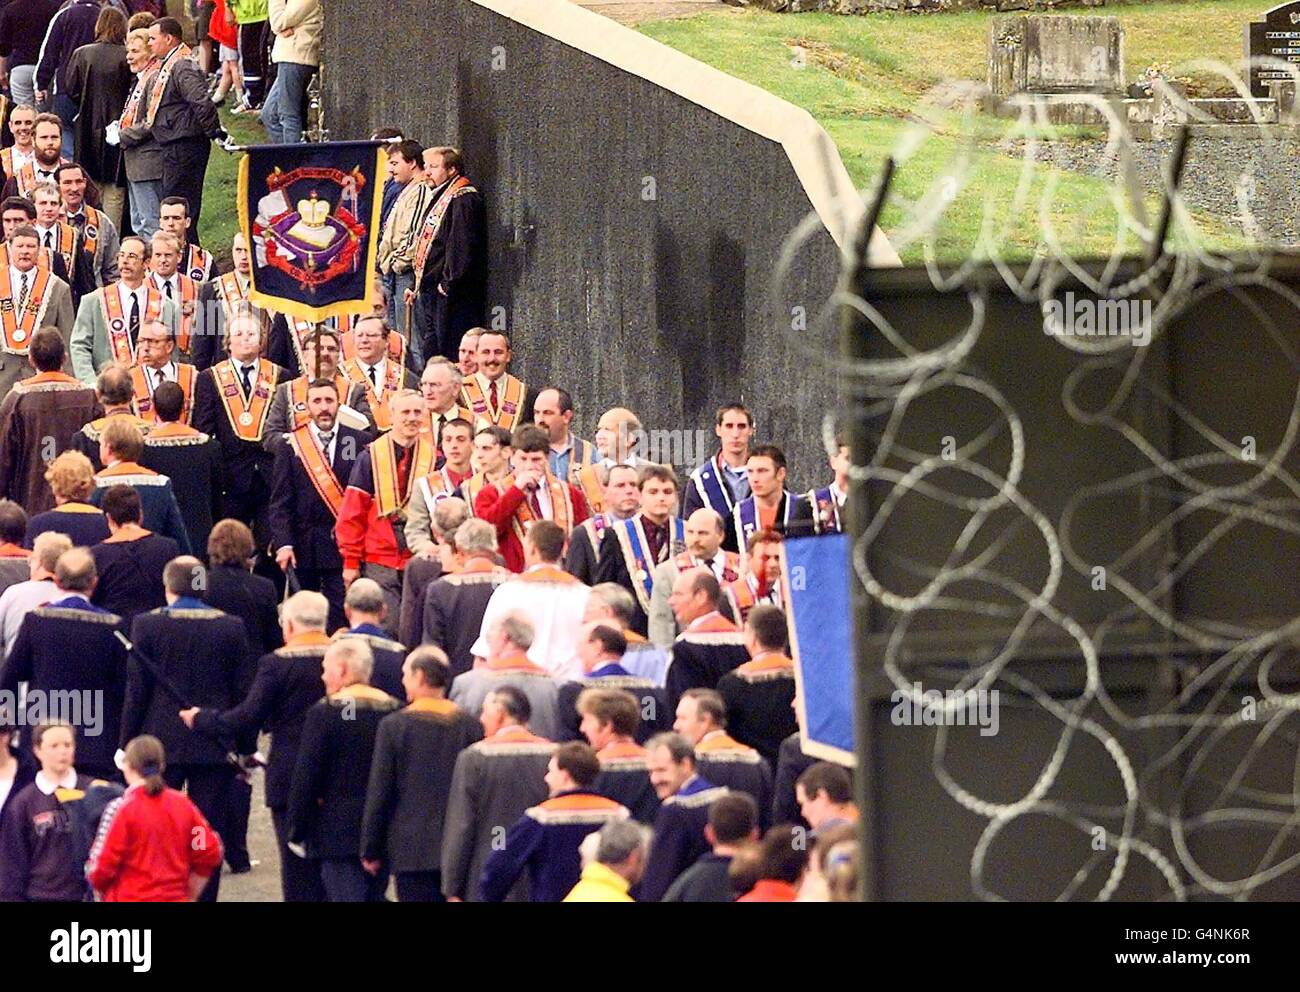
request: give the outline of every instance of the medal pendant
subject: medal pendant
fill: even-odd
[[[12,339],[16,342],[20,342],[26,339],[27,335],[26,330],[19,328],[12,334]]]
[[[249,412],[244,412],[238,418],[241,425],[248,426],[253,423],[253,415]]]

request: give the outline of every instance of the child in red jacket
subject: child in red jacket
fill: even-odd
[[[124,773],[129,789],[106,809],[86,867],[87,880],[104,901],[133,902],[193,902],[222,860],[221,839],[185,794],[166,787],[162,773],[165,766],[164,748],[157,738],[146,735],[131,740],[126,747]]]

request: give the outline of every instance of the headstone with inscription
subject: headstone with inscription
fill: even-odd
[[[1300,67],[1300,0],[1295,0],[1272,8],[1265,12],[1263,21],[1249,23],[1246,27],[1245,47],[1247,59],[1252,60],[1249,71],[1249,83],[1252,96],[1269,97],[1269,81],[1294,78],[1281,66],[1268,66],[1253,64],[1254,59],[1266,56]]]

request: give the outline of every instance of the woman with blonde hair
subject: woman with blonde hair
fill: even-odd
[[[184,793],[166,786],[164,779],[165,757],[163,745],[155,736],[143,735],[132,739],[125,748],[124,773],[128,790],[105,809],[86,867],[86,879],[105,902],[194,902],[222,861],[222,846],[218,834]]]
[[[89,459],[82,453],[70,450],[58,455],[46,470],[44,477],[51,489],[56,505],[54,509],[37,514],[29,519],[24,542],[24,547],[32,548],[36,537],[43,533],[52,531],[68,535],[74,546],[90,547],[108,538],[110,533],[105,515],[99,508],[90,504],[89,499],[94,489],[94,468]]]

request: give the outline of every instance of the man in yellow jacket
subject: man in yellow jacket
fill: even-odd
[[[597,833],[591,835],[587,843],[595,842],[594,857],[588,859],[579,881],[564,899],[563,902],[634,902],[628,890],[639,881],[643,871],[649,842],[649,829],[631,820],[609,822]]]

